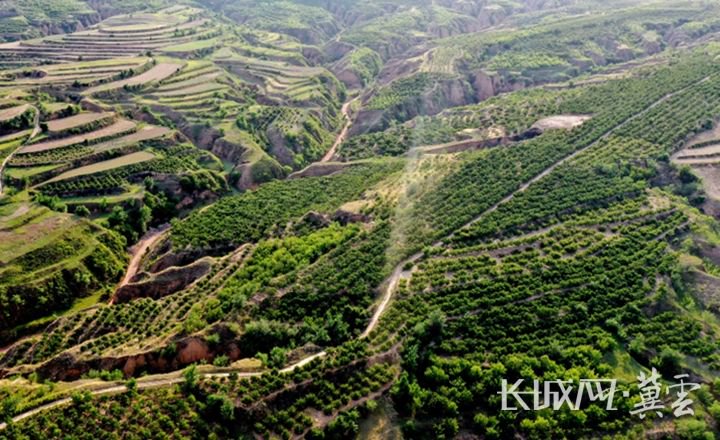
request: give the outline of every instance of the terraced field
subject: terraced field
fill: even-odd
[[[146,149],[152,146],[168,148],[177,143],[174,132],[167,128],[119,118],[112,112],[82,112],[68,117],[49,120],[39,124],[44,127],[44,134],[31,141],[20,135],[7,140],[8,149],[16,148],[14,156],[6,158],[6,178],[11,184],[42,188],[43,183],[57,186],[56,182],[80,178],[94,174],[111,172],[116,169],[134,165],[133,170],[140,171],[139,165],[158,157]],[[123,171],[123,178],[108,180],[117,186],[109,186],[107,190],[118,190],[126,184],[125,178],[133,176]],[[67,105],[56,106],[48,104],[46,108],[58,107],[62,111]],[[178,166],[165,167],[161,169],[173,170],[183,168]]]
[[[720,4],[690,0],[535,1],[275,0],[204,0],[168,7],[163,0],[88,1],[91,22],[44,29],[37,23],[18,33],[5,18],[32,16],[22,8],[48,1],[3,0],[17,10],[0,13],[0,23],[27,39],[0,44],[0,155],[4,190],[0,196],[0,439],[94,438],[301,439],[666,439],[716,439],[720,415]],[[536,410],[508,411],[502,407],[503,386],[523,379],[520,393],[532,389],[533,381],[572,386],[584,378],[614,382],[614,411],[600,395]],[[659,373],[657,409],[637,416],[645,395],[641,381]],[[697,383],[686,395],[694,412],[678,415],[672,383],[683,379]],[[47,10],[83,11],[62,3]]]
[[[48,133],[51,135],[57,136],[63,132],[75,130],[84,126],[102,121],[109,121],[114,117],[114,113],[96,113],[86,112],[65,118],[48,121],[46,124]]]
[[[68,86],[76,84],[93,84],[112,80],[119,76],[125,75],[130,71],[146,69],[151,58],[139,57],[128,57],[126,58],[114,58],[109,60],[93,61],[85,61],[52,65],[45,65],[40,67],[17,69],[6,71],[0,77],[0,90],[15,87],[40,87],[54,85],[63,85]]]
[[[46,316],[46,307],[66,307],[72,305],[75,300],[86,296],[118,279],[124,265],[121,241],[95,225],[66,214],[60,214],[43,207],[32,205],[26,202],[3,205],[0,238],[0,263],[0,286],[18,297],[12,304],[4,302],[0,319],[0,327],[4,331],[29,320]],[[86,283],[72,284],[62,276],[62,270],[87,274]],[[54,284],[63,294],[57,292],[46,293],[45,286]],[[96,264],[106,265],[102,270]]]
[[[243,86],[213,63],[205,61],[191,61],[185,67],[150,90],[148,94],[139,99],[139,103],[162,108],[167,108],[182,114],[189,123],[196,123],[209,119],[219,123],[232,121],[231,115],[238,112],[244,93]]]
[[[173,132],[171,130],[165,127],[161,127],[149,125],[144,125],[135,132],[129,135],[123,136],[110,141],[105,142],[93,145],[92,148],[95,152],[103,152],[121,148],[125,146],[133,145],[145,141],[161,138]]]
[[[172,63],[159,63],[147,71],[139,75],[123,80],[117,81],[102,85],[90,88],[84,91],[85,94],[90,95],[98,93],[111,91],[128,87],[140,87],[147,86],[155,82],[158,82],[169,77],[181,69],[182,64]]]
[[[12,107],[6,109],[0,110],[0,122],[11,120],[21,115],[26,112],[30,108],[29,104],[24,104]]]
[[[45,182],[46,183],[50,183],[72,178],[82,176],[98,173],[140,163],[154,159],[156,156],[148,152],[137,152],[107,161],[99,162],[88,166],[77,168],[71,171],[64,173]]]
[[[328,93],[319,80],[324,77],[329,77],[329,72],[322,68],[298,66],[289,64],[285,62],[280,62],[247,57],[229,49],[225,49],[216,53],[213,58],[217,64],[225,68],[230,72],[248,82],[262,87],[268,96],[283,101],[288,100],[293,103],[320,101],[328,98]]]
[[[209,24],[209,21],[200,17],[202,11],[189,7],[162,10],[152,14],[133,14],[133,16],[117,16],[101,22],[92,29],[65,35],[0,44],[0,65],[14,66],[19,63],[31,65],[53,62],[63,62],[105,60],[111,60],[115,58],[142,55],[162,48],[210,38],[218,34],[218,30]]]
[[[128,120],[120,120],[109,126],[95,131],[88,133],[50,141],[42,141],[28,145],[20,151],[20,155],[36,153],[86,143],[97,142],[136,130],[136,123]]]

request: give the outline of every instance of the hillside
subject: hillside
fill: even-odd
[[[720,192],[720,5],[710,1],[472,0],[242,0],[169,3],[125,1],[28,2],[6,0],[0,22],[25,23],[20,30],[0,30],[0,128],[0,439],[122,438],[225,439],[714,439],[720,431]],[[533,388],[551,390],[561,385],[565,400],[533,400]],[[649,408],[647,384],[659,392]]]

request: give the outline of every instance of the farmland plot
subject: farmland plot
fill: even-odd
[[[126,86],[130,87],[135,86],[144,86],[153,82],[157,82],[169,77],[178,71],[182,66],[182,64],[170,63],[160,63],[148,71],[137,76],[103,85],[94,87],[87,89],[84,93],[88,95],[100,92],[119,89]]]
[[[65,118],[49,121],[47,122],[48,132],[55,134],[68,130],[84,126],[95,122],[109,119],[114,117],[114,113],[104,112],[106,113],[82,113]]]
[[[97,173],[148,161],[156,158],[156,156],[149,152],[142,151],[119,157],[119,158],[101,162],[87,166],[78,168],[60,175],[50,180],[44,183],[49,183]]]
[[[15,118],[23,114],[30,108],[29,103],[21,105],[2,110],[0,110],[0,122],[10,120]]]
[[[136,126],[134,122],[126,120],[120,120],[112,125],[89,133],[51,141],[47,141],[29,145],[23,148],[19,153],[26,154],[35,153],[60,148],[78,144],[85,142],[97,141],[105,138],[112,137],[135,130]]]

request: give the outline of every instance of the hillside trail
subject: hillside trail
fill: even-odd
[[[40,130],[40,125],[39,120],[40,114],[38,108],[30,104],[29,108],[33,109],[35,113],[34,122],[34,127],[28,138],[19,146],[6,157],[0,165],[0,196],[4,195],[3,194],[4,188],[4,171],[7,165],[17,152],[25,146],[31,141],[39,134]]]
[[[626,126],[637,118],[642,116],[674,96],[710,79],[712,75],[676,91],[667,94],[643,110],[610,129],[595,141],[558,161],[522,185],[512,193],[478,215],[464,226],[472,225],[489,213],[493,212],[501,205],[510,201],[518,194],[526,190],[532,185],[551,173],[560,166],[607,138],[614,132]],[[374,313],[367,327],[359,338],[365,338],[376,328],[381,318],[391,301],[400,280],[409,276],[410,271],[404,269],[408,263],[413,263],[425,255],[421,252],[409,257],[397,264],[389,277],[383,284],[385,288],[381,301]],[[43,411],[55,408],[72,402],[71,398],[63,398],[20,414],[12,418],[13,422],[17,422]],[[153,380],[151,376],[146,376],[147,381],[137,382],[138,389],[144,389],[171,385],[184,382],[182,376]],[[303,359],[281,370],[282,373],[291,372],[307,364],[313,360],[327,355],[327,351],[321,351]],[[244,372],[240,370],[231,370],[218,373],[206,373],[200,376],[205,377],[226,377],[234,373],[241,377],[256,377],[264,372]],[[127,387],[123,385],[113,384],[109,387],[90,391],[93,396],[107,394],[118,393],[126,391]],[[0,423],[0,431],[6,428],[6,423]],[[454,233],[449,235],[445,239],[452,237]],[[435,244],[440,245],[442,240]]]
[[[353,122],[350,113],[350,105],[358,99],[357,97],[345,103],[344,103],[341,109],[341,113],[346,121],[342,129],[336,138],[335,142],[331,148],[323,157],[319,162],[323,163],[331,161],[335,154],[337,149],[342,143],[346,138],[350,128]]]
[[[170,224],[165,224],[158,228],[152,229],[142,237],[140,241],[133,246],[130,250],[131,259],[125,274],[123,278],[116,288],[116,291],[131,282],[132,278],[136,275],[139,269],[142,259],[149,249],[167,234],[170,228]],[[113,295],[110,300],[109,304],[114,304],[115,295]]]

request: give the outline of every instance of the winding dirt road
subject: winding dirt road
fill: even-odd
[[[341,107],[341,112],[346,121],[346,122],[341,131],[338,135],[333,145],[330,150],[326,153],[320,161],[322,163],[331,161],[335,154],[337,149],[342,143],[346,138],[350,128],[353,122],[350,113],[350,107],[354,101],[355,101],[359,98],[355,98],[347,102]]]
[[[5,158],[0,166],[0,196],[2,196],[4,189],[4,171],[7,165],[17,152],[29,143],[33,139],[38,135],[40,131],[40,127],[39,120],[40,114],[37,108],[31,105],[29,108],[33,109],[35,113],[34,122],[34,127],[28,138],[19,146]]]
[[[166,224],[158,228],[150,230],[141,240],[132,247],[130,251],[131,257],[129,264],[124,277],[118,285],[116,290],[128,284],[137,273],[143,257],[150,248],[162,238],[163,238],[170,229],[170,225]],[[113,304],[115,297],[113,294],[109,304]]]
[[[404,260],[397,265],[389,278],[384,284],[387,286],[383,295],[383,297],[379,305],[375,311],[367,327],[360,336],[361,339],[367,337],[377,326],[382,315],[385,311],[401,279],[405,279],[409,278],[411,271],[404,269],[408,263],[413,263],[423,257],[423,253],[419,252]]]
[[[551,173],[560,166],[576,157],[608,137],[615,131],[624,127],[631,122],[674,96],[687,90],[696,85],[709,80],[710,76],[698,82],[689,85],[684,88],[665,96],[643,110],[610,129],[594,142],[585,147],[578,150],[555,163],[522,185],[515,191],[488,209],[481,213],[465,226],[471,225],[478,221],[486,215],[496,210],[499,206],[512,200],[514,196],[526,190],[532,185]],[[400,280],[409,276],[411,271],[405,270],[406,264],[414,262],[423,257],[424,253],[417,253],[399,263],[395,268],[390,276],[383,284],[385,288],[382,298],[367,327],[359,338],[366,338],[377,326],[380,319],[390,303]],[[167,375],[162,379],[152,379],[152,376],[147,376],[145,380],[138,381],[137,389],[145,389],[173,385],[184,381],[180,372],[176,372],[177,376],[168,377]],[[13,417],[13,422],[17,422],[37,414],[40,412],[68,404],[73,400],[69,398],[63,398],[46,404]],[[281,370],[282,373],[290,372],[307,364],[313,360],[328,355],[325,350],[305,358]],[[226,377],[234,373],[241,377],[249,377],[260,376],[263,372],[222,371],[224,372],[202,374],[201,377]],[[106,394],[119,393],[127,390],[127,386],[114,384],[107,388],[91,391],[94,396]],[[6,423],[0,423],[0,430],[5,429]]]

